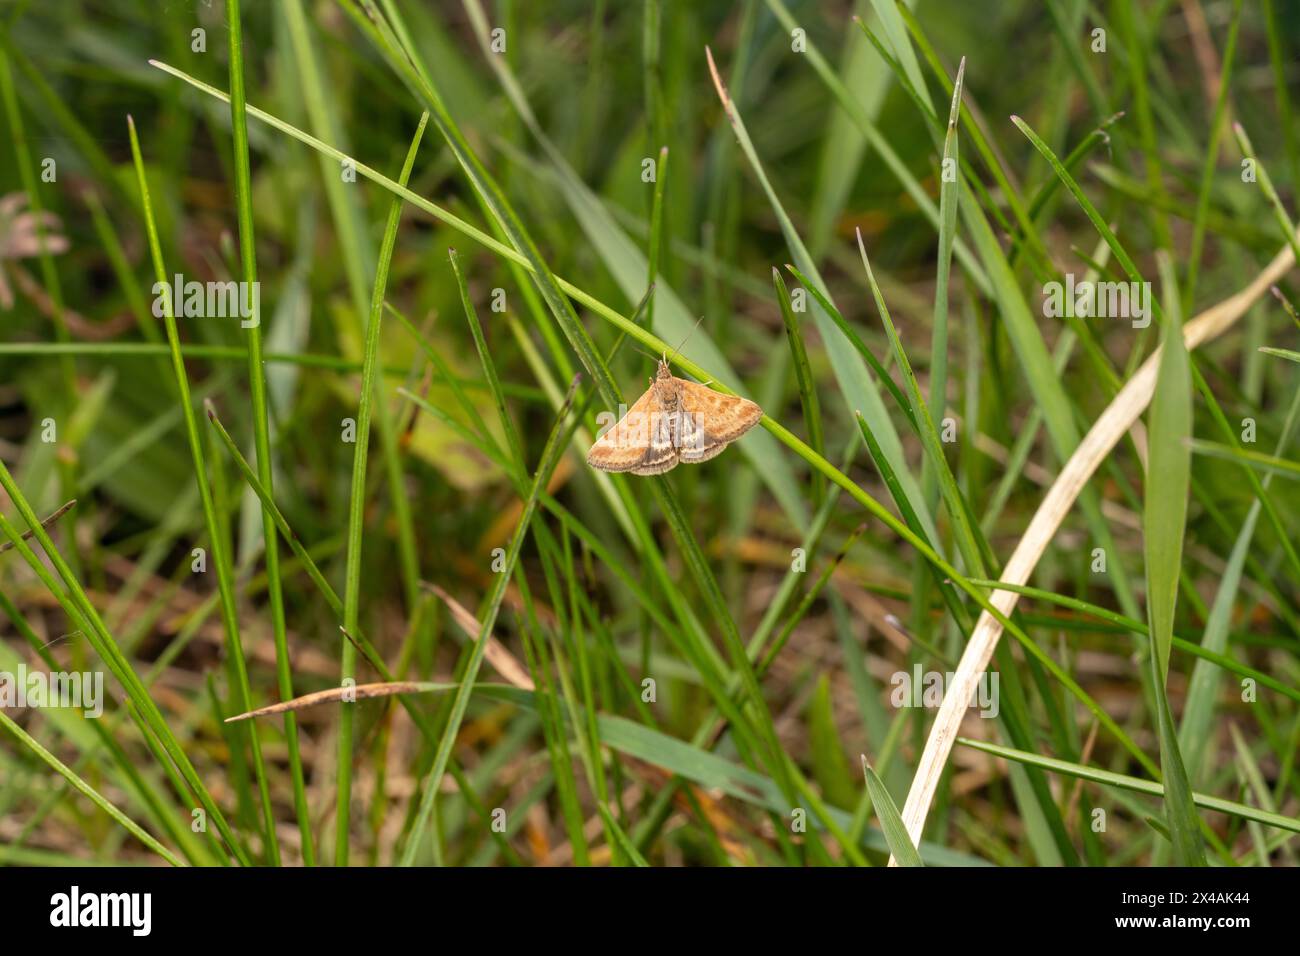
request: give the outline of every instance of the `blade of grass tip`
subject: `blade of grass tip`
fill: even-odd
[[[1110,145],[1109,128],[1126,116],[1125,112],[1121,111],[1109,116],[1083,138],[1070,152],[1062,162],[1063,168],[1072,173],[1085,156],[1100,144]],[[1036,219],[1047,204],[1060,188],[1062,181],[1059,177],[1054,176],[1046,179],[1029,204],[1028,211],[1031,219]]]
[[[861,760],[866,786],[873,806],[880,821],[882,831],[891,853],[899,866],[906,867],[919,867],[924,866],[918,851],[910,839],[898,809],[887,789],[870,765],[865,755],[861,755]]]
[[[987,742],[957,736],[955,743],[1006,759],[1039,767],[1053,773],[1058,773],[1104,785],[1158,797],[1165,797],[1165,788],[1160,783],[1018,750]],[[1199,793],[1190,794],[1197,806],[1292,832],[1300,833],[1300,819],[1270,812],[1246,805]]]
[[[230,97],[240,255],[245,291],[241,305],[258,308],[261,298],[251,292],[258,288],[242,50],[240,0],[226,0],[226,18],[229,31],[229,61]],[[264,558],[276,660],[277,685],[282,700],[294,697],[280,572],[279,545],[271,514],[263,507],[262,516]],[[239,323],[247,333],[248,364],[255,450],[259,477],[268,490],[273,492],[273,469],[271,457],[265,371],[262,353],[260,314],[253,314],[250,322]],[[302,845],[303,863],[309,867],[316,864],[315,845],[305,787],[296,719],[293,714],[285,714],[284,729],[294,803]]]
[[[1287,242],[1300,262],[1300,240],[1281,200],[1263,163],[1259,161],[1252,144],[1241,122],[1235,122],[1233,126],[1233,132],[1243,156],[1252,162],[1257,181],[1270,205]]]
[[[1130,256],[1119,242],[1112,229],[1083,191],[1078,183],[1051,149],[1021,117],[1012,114],[1011,121],[1026,137],[1051,166],[1058,177],[1074,197],[1085,214],[1113,251],[1117,262],[1132,281],[1142,281],[1141,276]]]
[[[0,723],[49,766],[65,778],[74,788],[87,797],[146,846],[173,866],[182,867],[186,864],[103,796],[70,768],[63,763],[26,732],[4,712],[0,709]]]
[[[411,866],[424,837],[448,761],[462,722],[484,654],[488,637],[495,626],[507,584],[511,579],[541,491],[545,488],[565,446],[561,438],[580,378],[575,376],[549,435],[521,514],[507,550],[503,572],[495,576],[479,632],[456,692],[432,766],[423,784],[423,790],[415,822],[401,857],[400,866]]]
[[[379,347],[385,292],[403,205],[400,198],[394,197],[390,205],[378,259],[367,327],[350,490],[343,606],[343,628],[353,634],[359,629],[359,609],[367,462],[370,426],[380,379],[377,375]],[[347,866],[350,835],[350,813],[354,708],[344,708],[340,711],[338,753],[335,862],[337,866]],[[408,182],[428,119],[426,112],[420,120],[407,152],[399,180],[404,187]],[[355,677],[356,649],[350,641],[343,642],[340,675],[343,680]]]
[[[1175,862],[1180,866],[1206,865],[1200,833],[1200,826],[1165,689],[1167,678],[1184,541],[1192,455],[1186,444],[1192,428],[1192,387],[1190,360],[1183,338],[1180,303],[1171,259],[1163,250],[1156,255],[1167,302],[1167,314],[1162,331],[1162,346],[1150,416],[1148,465],[1144,498],[1143,526],[1150,642],[1150,663],[1153,667],[1162,773],[1165,783],[1165,821],[1170,830]]]
[[[1187,443],[1189,449],[1196,453],[1219,459],[1247,463],[1254,467],[1292,479],[1300,477],[1300,463],[1290,461],[1279,457],[1237,448],[1201,439],[1189,439]]]
[[[466,278],[459,266],[459,258],[454,248],[448,248],[448,257],[458,288],[462,305],[502,428],[509,451],[521,473],[525,467],[524,451],[519,436],[509,412],[495,363],[492,358],[477,312],[471,300]]]
[[[983,577],[984,560],[975,529],[964,500],[957,486],[944,454],[942,441],[935,427],[930,411],[869,263],[860,230],[856,230],[858,246],[867,278],[881,319],[907,386],[914,412],[914,424],[927,456],[938,478],[940,491],[949,512],[957,545],[969,572]]]
[[[993,176],[999,196],[995,201],[968,162],[964,168],[972,193],[963,200],[983,209],[993,216],[998,230],[1008,234],[1017,234],[1022,237],[1021,253],[1027,249],[1034,253],[1032,264],[1035,272],[1041,274],[1049,261],[1048,253],[1021,197],[1021,188],[1010,179],[1005,164],[990,146],[981,127],[982,123],[973,102],[961,117],[976,151]],[[924,85],[918,85],[919,71],[908,35],[912,32],[944,90],[950,95],[955,91],[955,81],[950,79],[920,31],[904,21],[905,6],[881,1],[878,7],[892,46],[898,51],[904,63],[886,51],[883,43],[860,17],[854,19],[892,69],[905,91],[931,126],[930,133],[940,147],[938,124],[942,121]],[[958,241],[954,249],[960,261],[965,247]],[[952,166],[948,174],[957,175],[962,166],[960,162]],[[1003,205],[1012,215],[1015,225],[1004,216]]]
[[[225,724],[297,711],[332,702],[349,702],[405,694],[431,693],[452,690],[457,685],[444,683],[405,681],[386,681],[331,688],[307,694],[225,718]]]
[[[237,680],[237,707],[246,711],[251,705],[251,693],[240,633],[232,567],[227,552],[227,542],[220,528],[207,475],[207,465],[201,442],[184,362],[179,350],[179,339],[175,311],[146,179],[143,159],[134,121],[128,116],[129,134],[156,281],[163,290],[162,301],[166,336],[170,347],[179,403],[183,411],[186,434],[217,574],[220,604],[228,648],[234,663]],[[263,809],[267,853],[274,860],[278,860],[278,843],[275,837],[275,822],[269,787],[258,733],[250,732],[248,738],[253,757]]]
[[[810,444],[817,453],[824,456],[824,444],[817,395],[798,319],[793,310],[788,290],[777,268],[772,267],[772,276],[793,359],[793,363],[804,417]],[[825,479],[818,472],[815,476],[815,497],[819,505],[825,494]]]
[[[1300,362],[1300,352],[1292,350],[1263,346],[1258,349],[1262,353],[1281,358],[1294,362]]]

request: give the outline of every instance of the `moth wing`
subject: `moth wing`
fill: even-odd
[[[718,392],[703,385],[680,379],[674,379],[680,390],[681,404],[680,440],[678,446],[678,453],[682,461],[693,463],[706,461],[717,455],[729,444],[758,423],[764,413],[757,404],[747,399]]]
[[[652,388],[642,394],[617,423],[607,430],[594,442],[587,456],[588,464],[601,470],[619,472],[632,470],[640,463],[650,444],[652,411],[654,407],[654,395]]]
[[[677,444],[674,439],[680,418],[677,412],[666,412],[655,410],[651,415],[650,442],[638,465],[630,470],[637,476],[646,476],[664,473],[677,465],[679,458]]]

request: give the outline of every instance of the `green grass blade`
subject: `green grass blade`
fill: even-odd
[[[358,407],[348,512],[347,551],[343,600],[343,627],[347,633],[355,633],[359,626],[359,613],[363,526],[365,507],[366,475],[371,418],[378,392],[377,367],[385,292],[403,205],[398,198],[391,201],[381,245],[367,325],[360,398]],[[336,821],[335,864],[347,866],[350,835],[350,806],[354,708],[344,707],[340,713]],[[428,118],[426,113],[421,118],[408,150],[399,179],[403,186],[409,179]],[[344,639],[342,646],[341,679],[354,678],[356,650],[351,641]]]
[[[143,161],[134,123],[128,116],[129,133],[156,280],[165,291],[162,296],[164,320],[187,438],[213,553],[213,564],[216,568],[222,613],[229,651],[234,659],[237,677],[237,706],[245,710],[251,708],[251,696],[239,629],[233,582],[233,571],[227,553],[227,542],[220,530],[206,473],[207,469],[185,368],[179,350],[179,337],[167,272],[163,259],[146,180]],[[248,738],[252,751],[262,800],[267,853],[274,857],[276,844],[269,788],[258,735],[250,732]]]
[[[822,421],[816,391],[798,319],[793,310],[788,291],[778,269],[774,266],[772,270],[773,281],[791,352],[805,422],[811,446],[819,454],[824,454],[824,441],[822,431]],[[825,490],[818,475],[817,496],[819,501]]]
[[[1144,499],[1143,526],[1151,664],[1153,669],[1162,770],[1165,782],[1165,821],[1169,828],[1176,862],[1181,866],[1205,865],[1200,827],[1165,690],[1167,680],[1185,532],[1192,457],[1186,443],[1192,428],[1192,390],[1190,360],[1184,343],[1176,287],[1170,260],[1164,255],[1160,261],[1169,311],[1162,332],[1162,346],[1149,422],[1149,457]]]
[[[231,113],[236,180],[236,196],[242,273],[245,287],[250,290],[258,286],[246,112],[240,5],[239,0],[226,0],[226,19],[229,30]],[[247,329],[248,363],[255,446],[260,478],[270,490],[273,486],[265,371],[262,358],[261,315],[254,315]],[[263,538],[273,636],[276,650],[277,683],[282,699],[290,699],[293,693],[282,588],[280,578],[278,541],[270,514],[263,508]],[[296,720],[293,714],[286,714],[284,727],[295,806],[301,839],[304,864],[315,866],[315,847],[305,789]],[[273,834],[268,834],[273,862],[278,862],[278,848]]]
[[[1247,464],[1253,468],[1293,479],[1300,478],[1300,463],[1276,456],[1232,447],[1203,439],[1189,439],[1186,446],[1193,452],[1213,458]]]
[[[861,759],[867,789],[877,816],[881,823],[882,831],[889,846],[891,854],[900,866],[909,867],[925,866],[917,849],[912,843],[898,808],[883,783],[863,755]]]
[[[43,761],[67,780],[69,784],[92,801],[146,846],[173,866],[182,867],[185,863],[116,807],[78,775],[29,735],[2,710],[0,710],[0,723]]]
[[[957,743],[989,754],[1102,785],[1164,798],[1165,788],[1159,783],[1035,754],[1027,753],[987,742],[958,737]],[[1300,819],[1260,810],[1250,806],[1199,793],[1190,794],[1197,806],[1292,832],[1300,833]]]

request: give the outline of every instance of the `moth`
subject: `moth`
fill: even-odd
[[[597,469],[645,476],[666,473],[680,462],[695,463],[706,461],[721,453],[727,445],[741,436],[762,419],[763,411],[756,403],[740,397],[724,394],[702,385],[673,376],[665,356],[659,360],[655,378],[622,418],[593,444],[587,458],[588,464]]]

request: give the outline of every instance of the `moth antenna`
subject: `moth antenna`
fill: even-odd
[[[652,360],[657,362],[658,360],[654,355],[650,353],[646,350],[636,346],[632,346],[639,352]]]
[[[704,317],[705,316],[701,315],[691,329],[678,345],[671,351],[674,359],[679,355],[681,349],[698,328]],[[665,362],[669,361],[666,355],[664,357]]]

